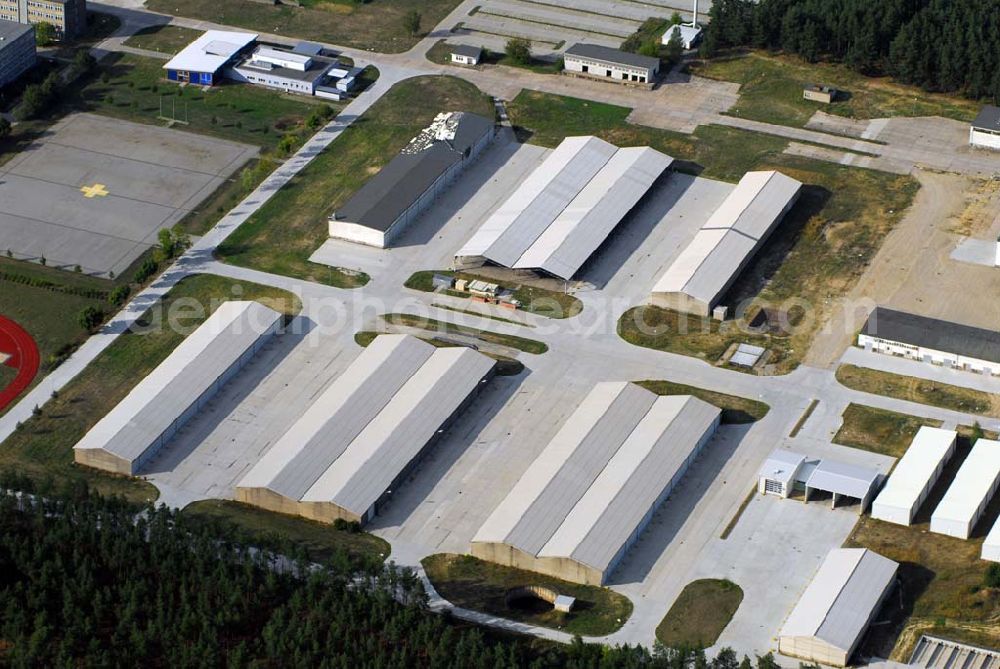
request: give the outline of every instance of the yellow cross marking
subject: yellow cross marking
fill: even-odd
[[[99,184],[99,183],[92,186],[84,186],[80,188],[80,190],[86,198],[103,197],[109,195],[109,192],[104,184]]]

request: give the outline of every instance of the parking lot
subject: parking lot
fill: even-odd
[[[69,268],[79,265],[84,272],[97,275],[120,274],[146,249],[156,244],[158,231],[179,221],[257,152],[255,147],[164,128],[137,124],[89,114],[75,114],[62,120],[0,169],[0,246],[17,258],[44,259],[48,265]]]
[[[502,52],[507,39],[514,37],[530,39],[536,57],[555,57],[578,41],[617,47],[649,17],[669,18],[676,10],[686,21],[691,19],[692,4],[682,0],[562,0],[486,0],[454,29],[449,41],[480,46]],[[705,19],[712,3],[701,2],[699,13],[701,20]]]

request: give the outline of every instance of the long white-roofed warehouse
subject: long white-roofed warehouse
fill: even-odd
[[[596,137],[585,136],[566,138],[488,219],[456,254],[455,267],[461,269],[481,266],[488,263],[512,269],[532,270],[567,280],[571,278],[647,193],[656,181],[672,164],[673,159],[649,147],[618,148]]]
[[[932,514],[930,527],[930,531],[967,540],[1000,485],[1000,442],[980,437],[963,463],[953,481]]]
[[[778,637],[778,649],[782,654],[829,666],[845,667],[895,583],[897,563],[869,550],[860,548],[844,549],[831,550],[782,627]]]
[[[134,475],[167,444],[173,435],[203,407],[264,345],[269,336],[275,334],[283,323],[283,315],[254,301],[231,301],[221,304],[211,316],[182,342],[113,409],[92,427],[74,448],[74,458],[77,463],[121,474]]]
[[[957,433],[952,430],[923,426],[918,431],[903,457],[898,461],[886,484],[872,505],[872,518],[907,526],[912,523],[914,517],[940,476],[946,464],[955,450]]]
[[[275,511],[331,522],[339,519],[367,523],[438,435],[450,425],[493,374],[495,360],[466,347],[438,348],[410,335],[380,335],[316,400],[237,485],[237,500]]]
[[[691,242],[678,256],[654,286],[651,299],[652,305],[708,317],[742,271],[750,262],[798,198],[802,184],[796,180],[774,171],[748,172],[732,192],[702,227]]]
[[[471,540],[472,555],[503,565],[526,569],[585,584],[602,585],[607,579],[718,428],[721,410],[692,396],[660,396],[629,382],[607,382],[597,384]]]

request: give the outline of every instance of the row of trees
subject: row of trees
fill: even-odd
[[[246,547],[232,530],[193,522],[168,510],[147,508],[140,513],[121,502],[90,496],[85,489],[57,502],[0,495],[0,665],[16,667],[58,666],[295,667],[431,667],[463,669],[548,668],[753,669],[754,663],[727,650],[711,661],[699,651],[621,647],[610,649],[577,641],[569,647],[521,638],[496,638],[492,633],[428,612],[422,585],[412,572],[377,563],[335,559],[322,569],[310,569]],[[776,669],[773,658],[758,658],[756,669]],[[9,476],[0,476],[0,487],[18,483]]]
[[[703,54],[710,57],[729,47],[750,47],[780,50],[797,54],[810,61],[825,59],[840,61],[866,75],[890,75],[903,82],[920,86],[931,91],[958,92],[973,98],[1000,98],[1000,0],[796,0],[715,0],[710,13],[711,19],[703,44]]]

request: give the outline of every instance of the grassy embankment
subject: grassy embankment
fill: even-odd
[[[694,63],[690,69],[697,75],[740,84],[740,99],[729,114],[749,119],[803,128],[816,111],[861,120],[888,117],[942,116],[965,122],[971,121],[978,114],[979,103],[944,94],[934,94],[909,86],[894,83],[887,77],[873,78],[864,76],[840,64],[822,63],[810,64],[796,57],[756,52],[751,52]],[[844,92],[836,101],[828,105],[802,99],[803,85],[812,83],[830,85]]]
[[[613,632],[621,627],[631,614],[633,605],[626,597],[606,588],[580,585],[533,572],[502,566],[465,555],[439,554],[426,557],[421,562],[436,591],[454,605],[534,625],[552,628],[584,636],[602,636]],[[571,613],[562,613],[551,610],[539,612],[507,606],[505,595],[511,589],[526,586],[542,586],[576,598],[576,606]]]
[[[743,591],[737,584],[724,579],[700,579],[687,584],[656,629],[656,639],[668,647],[707,648],[715,644],[721,634],[736,612],[743,598]]]
[[[473,280],[477,279],[492,283],[499,283],[503,287],[514,291],[513,297],[521,303],[521,310],[538,315],[553,318],[570,318],[580,313],[583,308],[582,302],[577,298],[567,293],[554,291],[543,288],[522,284],[509,285],[491,278],[470,272],[443,270],[427,270],[415,272],[403,285],[407,288],[424,292],[434,292],[432,280],[434,275],[439,274],[462,279]],[[449,290],[443,292],[452,297],[470,298],[470,293]]]

